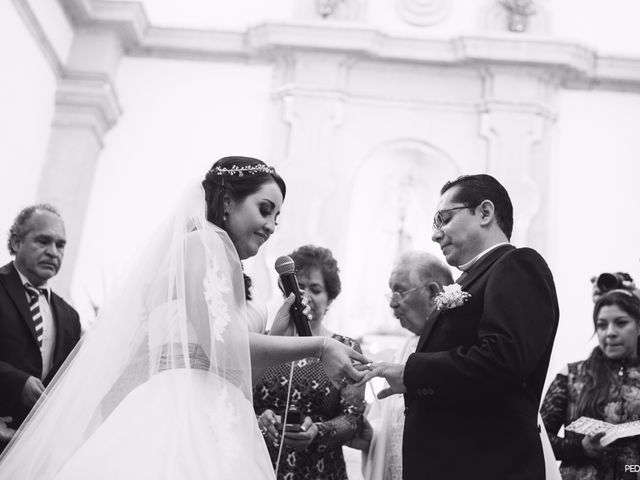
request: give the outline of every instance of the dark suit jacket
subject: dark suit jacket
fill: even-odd
[[[14,420],[11,426],[17,429],[30,410],[20,402],[20,398],[23,387],[29,375],[41,379],[42,371],[42,356],[37,343],[35,331],[29,310],[27,298],[18,273],[12,262],[0,268],[0,416],[12,416]],[[80,325],[78,313],[59,296],[51,292],[50,304],[56,327],[56,339],[51,371],[43,382],[46,386],[80,339]]]
[[[510,245],[496,248],[478,261],[461,282],[462,289],[472,295],[463,306],[435,313],[428,321],[415,352],[408,358],[404,373],[406,412],[403,446],[403,470],[405,479],[541,480],[545,478],[544,462],[537,421],[538,408],[558,323],[559,312],[554,282],[547,264],[537,252],[529,248],[517,249]]]

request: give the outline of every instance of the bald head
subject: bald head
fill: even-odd
[[[395,293],[390,302],[390,306],[403,327],[417,334],[421,333],[428,318],[435,308],[434,298],[441,291],[443,286],[453,283],[453,279],[449,267],[432,254],[420,251],[411,251],[402,254],[396,263],[390,276],[389,283],[390,289]]]

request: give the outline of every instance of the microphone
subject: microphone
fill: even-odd
[[[295,300],[290,310],[290,314],[293,320],[297,332],[299,336],[312,336],[311,330],[307,319],[303,313],[303,306],[301,301],[302,297],[295,273],[295,265],[290,256],[280,256],[275,263],[275,270],[279,275],[284,292],[287,297],[293,292],[295,296]]]

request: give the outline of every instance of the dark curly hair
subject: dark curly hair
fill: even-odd
[[[595,418],[603,418],[605,405],[607,401],[611,382],[607,364],[608,360],[599,346],[597,346],[583,364],[587,379],[584,390],[578,399],[576,406],[578,416],[589,416]],[[593,322],[595,331],[601,308],[605,306],[617,306],[638,323],[640,323],[640,298],[626,290],[619,289],[610,291],[601,296],[594,306],[593,315]]]
[[[224,220],[224,202],[227,195],[236,202],[241,202],[247,197],[258,191],[265,184],[272,181],[279,187],[284,200],[286,193],[286,186],[284,180],[274,171],[266,171],[267,165],[260,160],[254,158],[241,156],[228,156],[216,161],[206,175],[202,183],[205,191],[206,213],[207,220],[226,231],[226,226]],[[220,174],[214,169],[219,168],[228,169],[254,167],[265,166],[265,172],[254,172],[242,175]],[[250,291],[252,283],[250,277],[244,274],[245,284],[245,296],[247,300],[251,299]]]
[[[326,248],[312,245],[304,245],[293,251],[290,256],[294,262],[297,272],[308,271],[315,268],[319,270],[323,278],[329,301],[333,301],[339,294],[341,290],[341,281],[339,275],[339,269],[337,263],[330,250]]]
[[[7,244],[10,255],[14,256],[18,253],[13,246],[14,243],[23,241],[28,232],[26,225],[27,222],[36,211],[40,210],[49,212],[56,215],[61,218],[61,216],[57,209],[51,205],[46,203],[42,203],[29,206],[22,209],[15,219],[9,230]]]

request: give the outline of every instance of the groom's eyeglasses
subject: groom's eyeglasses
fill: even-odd
[[[454,214],[450,214],[450,212],[457,211],[464,209],[470,208],[474,208],[478,205],[462,205],[464,206],[454,207],[437,211],[434,217],[432,227],[433,231],[441,229],[445,225],[453,218]]]

